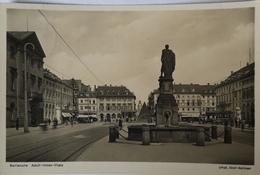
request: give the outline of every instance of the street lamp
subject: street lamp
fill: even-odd
[[[25,108],[24,125],[24,133],[29,133],[28,124],[28,105],[27,107],[28,103],[27,90],[27,59],[26,48],[29,44],[30,45],[33,47],[33,52],[35,48],[35,46],[31,43],[26,43],[24,46],[24,67],[25,65],[24,71],[24,75],[25,81],[24,79],[25,84],[24,95]]]

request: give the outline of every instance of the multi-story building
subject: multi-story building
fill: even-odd
[[[67,84],[71,85],[73,88],[73,113],[76,115],[80,114],[79,113],[78,102],[78,97],[81,92],[91,92],[91,87],[88,85],[84,85],[81,80],[76,80],[73,78],[69,80],[61,80]]]
[[[111,86],[104,85],[106,86],[99,86],[95,89],[97,101],[97,116],[101,121],[105,120],[107,121],[111,121],[111,120],[123,117],[124,118],[130,118],[134,116],[136,111],[135,106],[135,100],[136,98],[133,92],[132,92],[124,86],[115,86],[109,85]]]
[[[43,121],[43,100],[42,96],[43,88],[42,84],[43,82],[43,59],[45,58],[45,54],[42,48],[37,36],[35,32],[27,31],[28,32],[13,31],[11,32],[7,32],[7,54],[6,77],[6,127],[12,127],[15,125],[14,122],[18,117],[20,121],[20,126],[23,126],[25,117],[26,115],[28,118],[28,126],[36,126]]]
[[[94,91],[90,91],[92,92],[81,92],[78,96],[78,106],[79,112],[78,119],[82,118],[83,119],[89,117],[93,117],[97,118],[97,103],[96,92]]]
[[[173,94],[175,98],[178,105],[178,110],[179,120],[184,120],[192,118],[192,119],[197,120],[200,118],[208,119],[213,118],[216,116],[216,98],[215,85],[211,85],[209,84],[205,85],[193,84],[174,84],[173,87]],[[151,111],[151,115],[155,112],[156,108],[157,99],[159,95],[159,90],[157,89],[150,93],[150,94],[148,98],[148,107]]]
[[[237,119],[240,120],[244,120],[248,123],[254,124],[255,116],[254,112],[255,110],[254,93],[255,87],[254,89],[255,63],[251,63],[242,68],[235,72],[231,71],[231,75],[226,79],[218,84],[216,88],[217,104],[217,111],[219,117],[229,118],[233,119],[235,123]]]
[[[43,98],[44,120],[48,120],[49,118],[52,122],[54,119],[57,119],[59,123],[63,123],[64,120],[69,120],[72,116],[73,118],[73,87],[65,83],[59,78],[48,70],[44,68],[44,74],[43,87],[44,89]]]

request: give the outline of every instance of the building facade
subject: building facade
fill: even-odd
[[[242,68],[235,72],[231,71],[231,75],[226,79],[218,84],[216,88],[217,104],[217,108],[218,116],[224,118],[231,118],[235,124],[237,120],[245,120],[245,122],[254,125],[255,115],[255,97],[254,93],[255,89],[255,64],[251,63]]]
[[[173,94],[175,98],[178,105],[178,112],[179,120],[181,121],[185,121],[192,118],[193,120],[208,119],[216,118],[216,98],[215,85],[211,85],[209,84],[205,85],[193,84],[174,84],[173,87]],[[151,111],[152,115],[155,111],[156,107],[157,99],[159,95],[159,90],[157,89],[155,90],[149,94],[148,99],[148,107]]]
[[[73,112],[76,116],[77,115],[79,114],[78,101],[79,101],[78,98],[79,94],[83,92],[91,92],[91,87],[88,85],[84,85],[81,80],[75,80],[73,77],[72,79],[66,80],[62,80],[63,82],[72,86],[73,88]]]
[[[72,86],[65,83],[59,78],[48,70],[44,68],[44,72],[43,89],[44,87],[43,96],[43,101],[44,119],[46,122],[49,118],[52,122],[54,119],[58,119],[58,123],[62,123],[66,120],[69,120],[72,116],[73,118],[73,88]]]
[[[45,58],[45,54],[43,50],[35,32],[28,31],[26,32],[7,32],[7,54],[6,77],[6,127],[14,127],[16,118],[19,118],[19,122],[20,126],[23,126],[26,113],[28,114],[28,126],[36,126],[43,121],[43,99],[42,95],[43,89],[42,82],[43,84],[43,59]]]
[[[136,98],[133,92],[132,92],[124,86],[115,86],[109,85],[111,86],[104,85],[106,86],[99,86],[95,89],[97,101],[97,117],[102,121],[106,120],[107,121],[111,121],[115,119],[122,118],[130,118],[134,117],[136,112],[135,105],[135,100]]]
[[[79,120],[83,120],[85,118],[93,117],[97,118],[97,103],[96,92],[92,91],[93,92],[81,92],[78,96],[78,107],[79,111],[78,118]]]

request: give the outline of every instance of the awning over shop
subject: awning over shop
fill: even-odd
[[[74,117],[69,113],[62,113],[62,116],[65,117]]]

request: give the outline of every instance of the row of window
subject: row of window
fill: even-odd
[[[181,89],[173,89],[173,92],[195,92],[196,90],[194,88],[190,90],[191,89],[186,89],[182,88],[184,89],[179,90]],[[206,89],[202,92],[207,93],[213,93],[214,92],[215,94],[216,90],[206,90]],[[197,91],[200,92],[202,91]]]
[[[205,95],[199,96],[198,94],[197,98],[200,99],[201,97],[204,98],[215,98],[215,95]],[[194,98],[195,98],[194,94],[193,96],[186,95],[188,96],[182,95],[183,96],[177,95],[174,97],[178,98],[182,98],[180,97],[185,98],[186,97],[187,98],[191,98],[189,97]]]
[[[99,98],[100,101],[105,101],[103,100],[110,101],[131,101],[134,99],[132,98]]]
[[[180,111],[196,111],[196,109],[199,109],[197,108],[180,108],[178,109],[180,113]],[[212,111],[213,113],[214,109],[215,108],[210,109],[212,108],[202,108],[198,110],[198,113],[200,110],[204,112],[206,111],[208,112]]]
[[[46,86],[53,87],[58,88],[56,89],[61,89],[63,87],[61,86],[53,82],[46,80],[43,81],[43,82]],[[64,87],[63,88],[63,92],[66,93],[66,92],[71,93],[73,93],[72,89],[71,89]]]
[[[61,93],[57,92],[54,92],[50,90],[46,90],[44,94],[44,97],[47,99],[53,100],[57,100],[70,101],[70,98],[72,102],[72,96],[66,95],[67,94],[62,94],[62,100],[61,97]]]
[[[240,101],[242,97],[243,100],[247,99],[254,98],[254,88],[252,87],[244,89],[243,90],[235,91],[234,91],[232,96],[232,92],[231,92],[227,94],[222,95],[218,97],[217,98],[217,102],[232,102],[232,101],[240,99]],[[242,95],[241,93],[242,91]]]
[[[180,100],[182,101],[178,100],[177,101],[176,100],[177,104],[181,105],[185,105],[186,104],[188,106],[195,106],[206,105],[210,105],[210,103],[213,107],[215,105],[214,101],[212,102],[211,100],[203,101],[205,100],[199,101],[199,100],[195,102],[195,100],[189,101],[191,100],[187,100],[185,103],[185,100]]]
[[[43,62],[41,60],[37,60],[35,57],[31,56],[30,57],[28,54],[27,59],[30,58],[30,60],[29,60],[32,67],[34,67],[37,62],[37,66],[39,69],[43,67]],[[10,46],[10,58],[11,58],[15,59],[16,51],[16,50],[15,46],[11,45]],[[22,61],[24,64],[24,57],[22,57]]]
[[[131,109],[133,108],[132,104],[124,104],[120,105],[122,104],[116,104],[118,105],[114,104],[110,105],[111,104],[106,104],[106,107],[104,104],[100,104],[99,109],[102,110],[106,109],[107,110],[125,109]],[[93,106],[89,105],[80,105],[80,108],[81,110],[86,109],[91,109],[95,110],[96,108],[96,107],[92,105]]]
[[[37,80],[37,84],[39,90],[42,84],[42,78],[38,77],[37,77],[34,75],[31,74],[26,78],[30,80],[31,89],[33,90],[36,83],[36,79]],[[16,83],[18,72],[17,74],[17,69],[10,67],[11,79],[11,90],[15,90],[16,89],[17,81]],[[24,89],[24,71],[23,74],[23,82],[22,89]]]
[[[95,111],[96,110],[96,106],[80,106],[80,110],[83,111],[85,109],[86,110]]]
[[[94,100],[88,99],[84,99],[86,100],[81,99],[80,102],[81,103],[87,103],[92,104],[96,104],[96,101]]]
[[[198,112],[201,110],[197,108],[182,108],[178,108],[179,113],[181,111],[196,111],[194,110],[198,109]],[[202,111],[204,112],[207,111],[207,112],[211,112],[215,111],[214,108],[201,108]]]
[[[245,80],[241,82],[242,81],[238,82],[237,82],[233,84],[228,85],[218,89],[217,90],[218,93],[228,91],[232,91],[235,87],[239,87],[243,85],[250,84],[254,83],[254,79],[252,76],[252,78]]]
[[[109,94],[116,95],[121,95],[121,91],[120,90],[116,92],[115,91],[109,92],[111,91],[106,91],[106,95],[111,95]],[[99,95],[105,95],[105,92],[101,90],[99,93]],[[124,91],[122,95],[127,95],[130,93],[128,91]]]

